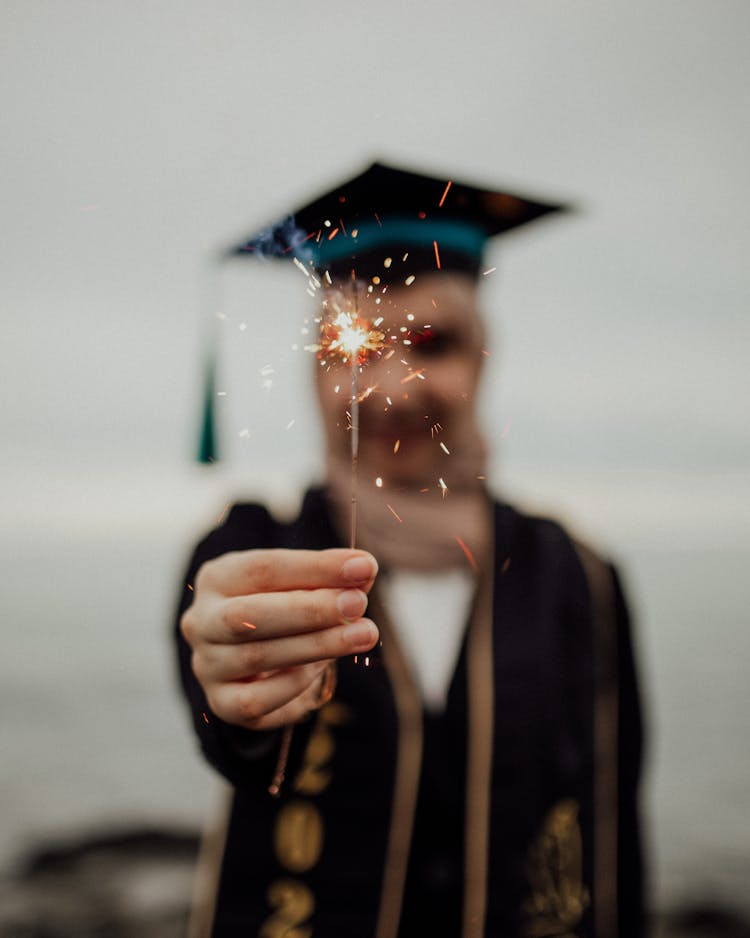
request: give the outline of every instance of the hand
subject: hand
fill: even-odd
[[[321,705],[327,670],[335,658],[369,651],[380,637],[374,622],[362,617],[367,607],[367,597],[377,573],[377,563],[371,555],[360,550],[334,549],[319,551],[275,549],[232,552],[203,564],[194,580],[194,602],[184,613],[179,626],[192,651],[192,667],[214,714],[225,722],[255,730],[274,729],[298,721]]]

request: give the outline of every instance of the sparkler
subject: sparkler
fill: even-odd
[[[350,302],[333,299],[330,304],[335,315],[324,320],[321,327],[321,338],[317,349],[319,358],[326,365],[332,357],[349,364],[351,376],[349,417],[350,423],[351,481],[350,548],[354,548],[356,543],[359,434],[359,402],[370,393],[371,389],[367,389],[361,394],[359,388],[359,372],[372,356],[381,352],[385,345],[386,335],[376,327],[383,321],[379,318],[373,323],[360,315],[356,285],[354,285]]]

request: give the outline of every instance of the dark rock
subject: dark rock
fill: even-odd
[[[14,874],[0,880],[0,938],[184,938],[187,923],[194,866],[199,839],[196,833],[139,829],[123,831],[104,831],[89,837],[43,845],[21,859]]]

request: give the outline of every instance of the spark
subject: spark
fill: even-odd
[[[415,275],[410,275],[404,281],[406,286],[410,286],[415,280]]]
[[[341,228],[337,227],[333,229],[333,230],[328,236],[328,240],[331,241],[338,233],[340,229]]]
[[[369,656],[366,656],[365,659],[365,667],[369,667],[370,661],[370,660]]]
[[[452,180],[448,180],[446,187],[438,204],[438,208],[442,208],[443,204],[452,185]]]
[[[210,722],[208,717],[206,713],[204,712],[202,712],[202,716],[205,723],[208,724]]]
[[[442,426],[439,422],[435,422],[431,427],[431,433],[432,439],[442,431]]]
[[[393,508],[390,504],[385,505],[391,512],[400,524],[404,521],[403,520]]]
[[[420,369],[416,371],[413,371],[405,377],[401,379],[400,383],[403,385],[417,378],[424,380],[424,369]]]
[[[384,261],[384,266],[386,269],[390,268],[392,263],[392,259],[391,257],[387,257]]]
[[[291,429],[294,426],[295,422],[295,418],[294,418],[287,424],[286,429],[287,430]]]
[[[448,455],[450,455],[450,452],[445,443],[441,441],[439,445],[442,450]]]
[[[227,396],[227,392],[225,391],[218,391],[216,396],[223,397]]]
[[[310,273],[308,269],[298,258],[294,257],[292,260],[296,267],[308,278]]]
[[[462,539],[458,536],[456,536],[456,540],[461,548],[474,571],[477,572],[478,570],[478,565],[473,555],[468,547]]]
[[[397,439],[394,444],[393,450],[394,454],[398,453],[400,447],[400,443],[401,443],[400,439]]]
[[[504,560],[501,567],[501,575],[504,575],[508,570],[510,566],[511,560],[510,556],[507,556]]]
[[[441,490],[444,499],[449,490],[448,487],[444,481],[442,477],[438,479]]]
[[[441,265],[438,244],[436,240],[433,243],[436,261],[437,269],[441,269]]]
[[[383,481],[382,477],[378,477],[375,479],[375,483],[376,487],[381,488],[383,487]]]
[[[192,584],[187,584],[187,589],[191,591],[194,591]]]
[[[492,267],[482,272],[484,277],[496,271],[497,267]]]
[[[256,630],[257,626],[247,621],[242,621],[241,624],[252,630]]]
[[[230,506],[230,503],[226,503],[224,507],[219,516],[216,523],[219,525],[221,524]]]
[[[376,385],[370,385],[360,392],[356,399],[358,403],[360,403],[368,398],[373,394],[376,389]]]

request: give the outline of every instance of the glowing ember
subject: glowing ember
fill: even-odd
[[[217,525],[221,524],[229,508],[231,503],[226,503],[220,515],[217,520]]]
[[[467,558],[471,566],[475,572],[479,569],[476,561],[472,553],[468,547],[462,539],[458,536],[456,536],[456,540],[462,550]]]
[[[402,519],[389,503],[386,506],[389,510],[392,513],[399,523],[402,523]]]

